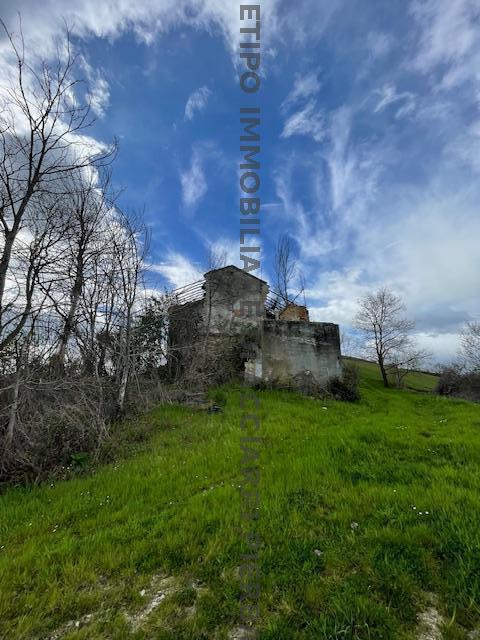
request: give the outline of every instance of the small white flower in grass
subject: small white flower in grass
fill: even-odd
[[[322,551],[318,549],[314,549],[314,554],[319,557],[323,555],[323,552]]]
[[[327,410],[327,407],[323,406],[322,407],[323,410]]]
[[[146,595],[146,591],[147,590],[143,589],[140,592],[140,596],[143,597]]]
[[[352,523],[351,521],[351,526],[350,524],[352,530],[356,530],[359,526],[359,524],[358,523],[353,521]]]
[[[429,511],[425,511],[425,514],[428,515],[429,515]]]
[[[418,508],[415,506],[413,506],[412,509],[415,510]]]

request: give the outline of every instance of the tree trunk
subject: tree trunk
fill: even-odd
[[[13,441],[17,419],[18,404],[19,400],[20,384],[20,371],[18,368],[16,375],[15,384],[13,390],[13,396],[9,414],[9,420],[6,433],[5,448],[8,449],[11,445]]]
[[[388,378],[383,360],[380,356],[378,361],[381,372],[383,383],[386,388],[389,388],[389,383]]]

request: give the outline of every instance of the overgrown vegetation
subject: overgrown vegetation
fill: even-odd
[[[457,397],[476,402],[480,402],[480,371],[467,370],[462,366],[457,364],[453,364],[442,369],[438,382],[437,391],[440,395]]]
[[[480,627],[480,578],[478,529],[480,442],[478,406],[465,402],[432,395],[436,377],[413,373],[406,381],[407,390],[384,389],[377,366],[359,362],[361,400],[356,403],[317,400],[287,391],[260,391],[263,444],[261,459],[262,615],[260,639],[314,638],[371,640],[376,638],[411,640],[417,638],[417,614],[431,606],[432,597],[444,620],[444,639],[467,639],[467,633]],[[224,409],[216,414],[163,405],[131,426],[130,443],[137,432],[148,441],[134,445],[135,455],[97,469],[94,475],[27,489],[9,489],[0,499],[0,638],[55,638],[71,640],[117,638],[179,640],[225,638],[238,624],[239,567],[243,549],[239,532],[240,434],[239,390],[228,386],[211,392],[211,398]]]
[[[137,406],[146,407],[159,398],[159,366],[164,358],[166,299],[147,301],[142,276],[149,238],[140,216],[120,210],[112,183],[111,168],[117,145],[98,144],[87,133],[92,122],[89,87],[77,79],[82,68],[73,50],[68,31],[58,46],[57,59],[50,64],[27,53],[21,33],[15,37],[5,32],[16,71],[1,90],[0,135],[0,483],[36,480],[67,464],[71,456],[88,455],[96,457],[116,421]]]
[[[358,366],[345,358],[342,368],[342,376],[333,378],[329,382],[327,388],[328,393],[335,399],[351,402],[359,400],[360,396],[358,387],[359,383],[359,370]]]

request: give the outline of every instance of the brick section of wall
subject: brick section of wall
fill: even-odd
[[[306,306],[301,305],[297,305],[292,303],[287,306],[279,315],[279,320],[294,321],[298,321],[309,322],[309,315]]]

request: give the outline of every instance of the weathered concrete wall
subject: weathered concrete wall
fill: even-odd
[[[204,322],[208,332],[229,335],[241,333],[250,327],[260,327],[265,315],[265,301],[269,288],[267,283],[233,266],[212,271],[205,274],[205,294],[203,312]]]
[[[303,379],[305,375],[310,376],[320,385],[324,385],[330,378],[341,374],[341,362],[339,328],[337,324],[297,321],[265,320],[263,324],[263,337],[261,358],[259,353],[256,361],[249,363],[250,371],[247,372],[247,378],[255,372],[260,374],[259,363],[261,359],[261,378],[268,382],[282,384],[290,384],[297,379]]]

